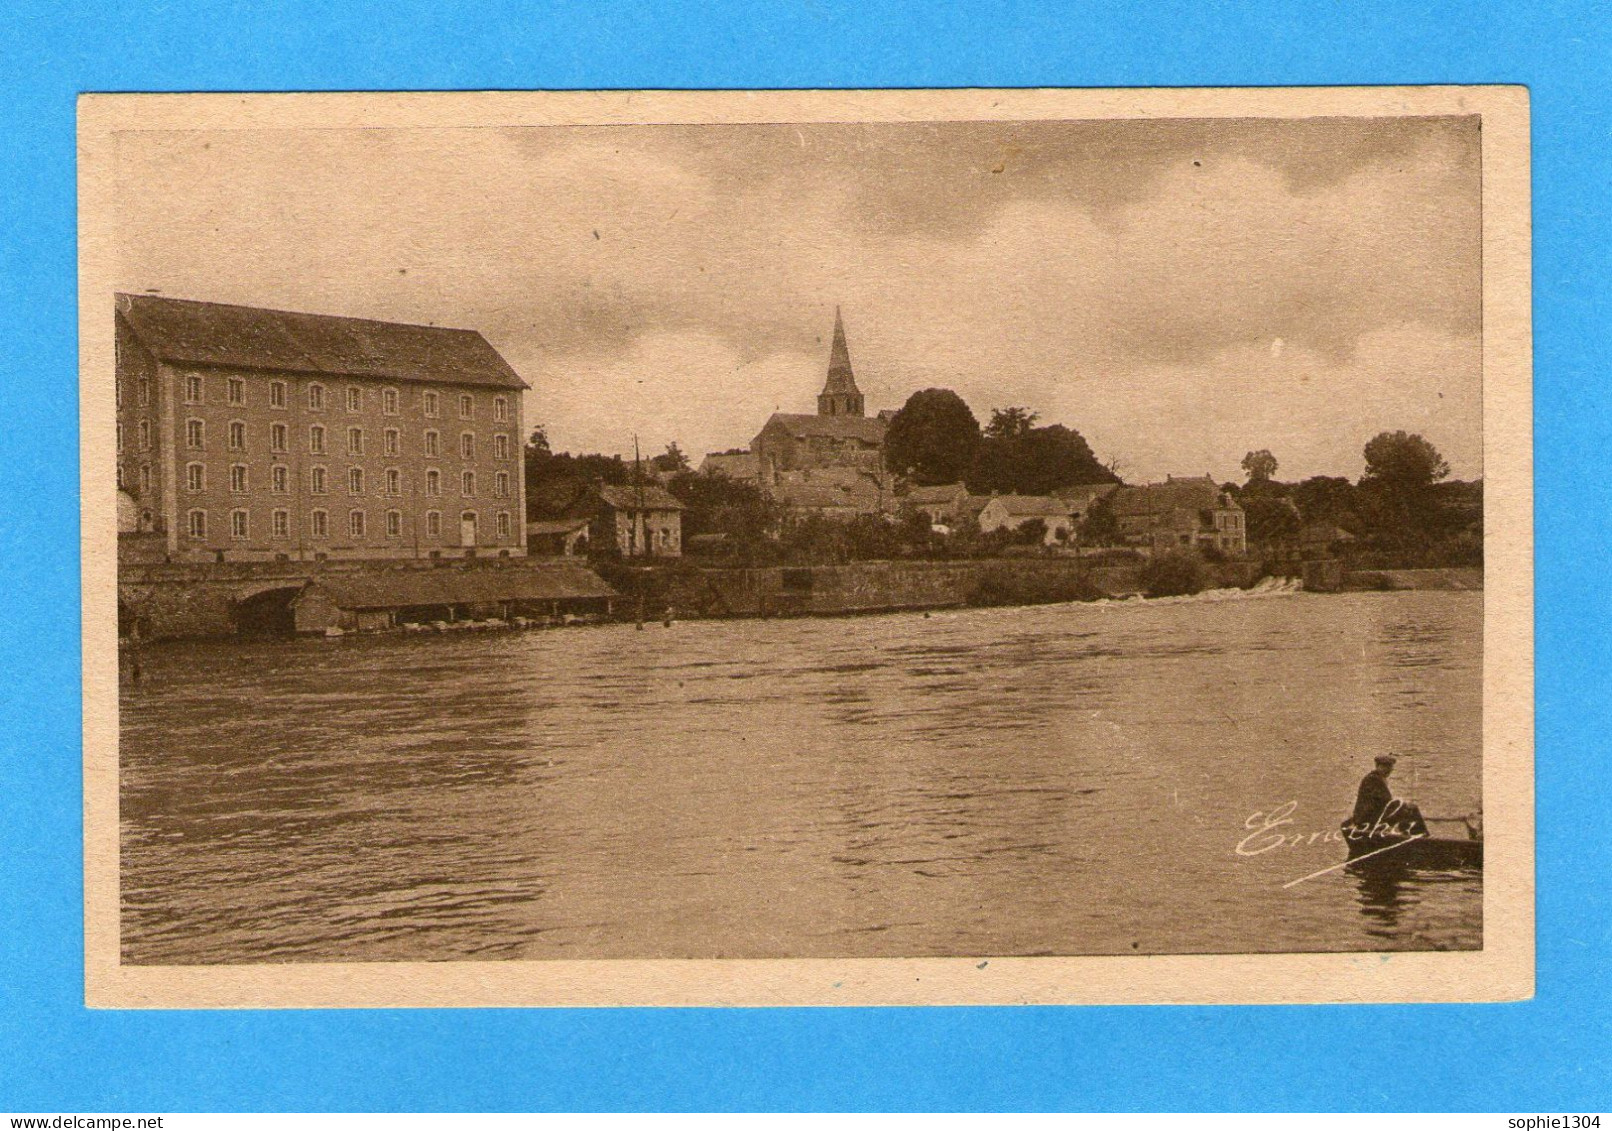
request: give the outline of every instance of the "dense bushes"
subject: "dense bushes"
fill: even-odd
[[[1140,571],[1140,582],[1147,597],[1158,597],[1196,594],[1205,588],[1208,578],[1208,572],[1202,559],[1194,552],[1173,551],[1154,556]]]

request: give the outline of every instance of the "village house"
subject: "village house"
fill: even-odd
[[[584,550],[588,543],[591,520],[585,517],[554,520],[534,520],[526,523],[528,553],[537,556],[575,556]]]
[[[607,485],[602,483],[583,493],[567,508],[563,517],[589,520],[588,543],[595,549],[613,546],[623,557],[679,557],[682,552],[681,516],[685,506],[660,485],[649,483],[637,485]]]
[[[750,444],[762,486],[767,488],[779,481],[780,473],[830,467],[852,468],[879,474],[883,472],[883,446],[889,416],[866,417],[863,395],[857,386],[852,369],[841,316],[837,309],[828,372],[816,414],[774,413]]]
[[[1092,507],[1118,489],[1118,483],[1106,483],[1071,486],[1059,488],[1052,492],[1053,497],[1059,500],[1067,509],[1072,519],[1077,525],[1090,515]]]
[[[1167,477],[1166,483],[1121,487],[1112,493],[1110,505],[1123,540],[1131,545],[1157,551],[1187,548],[1211,548],[1236,557],[1246,553],[1246,528],[1244,512],[1238,503],[1207,475],[1199,478]]]
[[[913,487],[901,500],[902,506],[910,512],[919,512],[925,514],[933,525],[952,527],[961,518],[972,513],[968,506],[970,496],[965,485],[960,482],[946,485]]]
[[[1046,525],[1042,544],[1051,545],[1062,543],[1074,535],[1074,522],[1066,506],[1058,499],[1047,496],[998,495],[990,498],[979,512],[979,526],[982,533],[1004,530],[1016,531],[1033,520],[1040,520]]]
[[[116,484],[130,499],[135,541],[159,543],[171,561],[288,561],[525,556],[521,435],[524,382],[479,332],[122,293],[115,298]]]
[[[759,463],[753,451],[734,451],[708,454],[703,460],[699,469],[700,473],[709,476],[719,476],[739,482],[757,483],[759,476]]]

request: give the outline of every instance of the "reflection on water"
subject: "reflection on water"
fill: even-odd
[[[1373,754],[1389,748],[1402,756],[1393,785],[1432,813],[1470,812],[1480,800],[1481,593],[1394,593],[980,610],[843,619],[680,623],[636,633],[630,626],[514,633],[148,648],[143,681],[122,697],[123,948],[138,963],[495,958],[877,956],[1474,948],[1481,945],[1481,878],[1476,874],[1330,872],[1288,889],[1283,884],[1342,860],[1342,845],[1315,841],[1239,856],[1250,815],[1294,802],[1290,834],[1335,831]]]

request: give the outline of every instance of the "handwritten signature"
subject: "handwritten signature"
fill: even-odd
[[[1252,830],[1236,846],[1236,855],[1255,856],[1286,848],[1384,838],[1391,840],[1383,847],[1295,879],[1282,886],[1286,889],[1357,862],[1403,846],[1426,837],[1425,831],[1414,831],[1413,825],[1399,823],[1393,819],[1404,809],[1404,802],[1393,798],[1374,822],[1345,822],[1336,829],[1308,832],[1290,831],[1298,805],[1296,800],[1283,804],[1268,812],[1256,810],[1245,822],[1245,829]]]

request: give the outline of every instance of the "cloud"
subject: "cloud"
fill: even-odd
[[[1235,440],[1232,420],[1182,419],[1172,403],[1243,412],[1246,432],[1281,430],[1296,461],[1334,459],[1325,471],[1355,475],[1364,405],[1379,405],[1393,429],[1424,421],[1460,474],[1475,474],[1479,432],[1470,411],[1479,387],[1479,209],[1476,125],[1470,118],[1294,121],[1097,122],[226,132],[123,135],[120,151],[121,287],[197,298],[479,328],[535,386],[527,418],[548,423],[556,444],[620,451],[632,434],[675,437],[692,453],[746,443],[773,408],[810,412],[822,375],[834,305],[843,305],[859,378],[872,408],[898,405],[918,387],[950,385],[984,418],[992,406],[1026,404],[1147,467],[1231,475],[1245,449],[1279,445],[1274,437]],[[1330,399],[1280,375],[1301,373],[1333,391]]]

